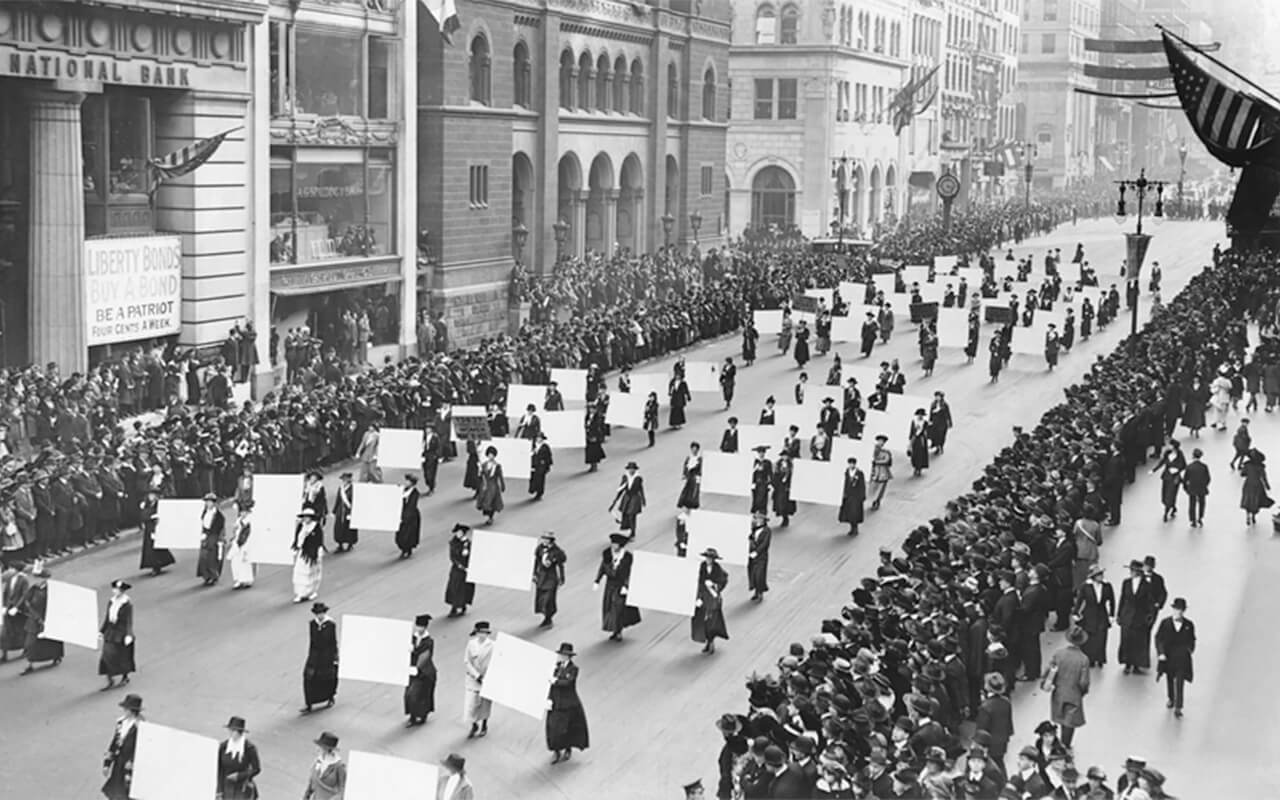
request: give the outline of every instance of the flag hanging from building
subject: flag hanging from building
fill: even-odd
[[[211,137],[197,141],[163,157],[151,159],[149,163],[152,169],[152,178],[151,193],[163,182],[188,174],[207,162],[216,152],[228,135],[242,129],[244,126],[238,126]]]
[[[919,110],[916,106],[916,93],[931,81],[940,67],[936,65],[919,78],[910,82],[897,93],[891,101],[888,108],[893,114],[895,131],[895,135],[900,134],[902,130],[908,126],[915,115],[923,111],[932,101],[932,95]]]
[[[452,34],[461,28],[456,8],[455,0],[421,0],[422,4],[438,23],[441,37],[448,44],[452,45]]]

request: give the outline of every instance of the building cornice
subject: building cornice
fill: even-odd
[[[265,17],[269,6],[268,0],[78,0],[77,5],[98,7],[182,17],[243,23],[258,23]]]

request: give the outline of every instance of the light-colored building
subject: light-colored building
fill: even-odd
[[[910,80],[919,80],[936,67],[940,70],[928,84],[921,88],[919,108],[926,102],[922,112],[913,117],[908,131],[904,132],[906,140],[906,160],[908,174],[907,197],[907,210],[934,208],[938,200],[935,190],[936,179],[940,173],[941,107],[940,87],[945,75],[941,75],[942,71],[946,8],[945,0],[912,0],[910,6],[911,45],[910,60]]]
[[[1034,161],[1034,188],[1061,188],[1092,180],[1095,173],[1095,128],[1097,103],[1095,97],[1073,91],[1077,86],[1097,90],[1098,80],[1084,75],[1084,64],[1097,62],[1097,54],[1084,50],[1085,38],[1098,38],[1101,25],[1100,0],[1024,0],[1018,78],[1018,89],[1021,109],[1019,139],[1030,143]]]
[[[733,39],[729,64],[732,113],[726,145],[726,169],[729,186],[727,216],[734,234],[750,226],[798,227],[805,235],[826,235],[842,227],[852,235],[869,235],[890,216],[900,215],[905,207],[907,178],[913,164],[907,160],[907,130],[899,137],[888,105],[908,80],[913,59],[912,19],[909,0],[870,0],[860,3],[735,0]]]

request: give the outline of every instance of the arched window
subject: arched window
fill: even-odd
[[[632,62],[630,74],[630,112],[640,116],[645,115],[644,81],[643,68],[640,59],[636,59]]]
[[[572,109],[576,106],[575,99],[575,81],[574,77],[575,65],[574,57],[571,51],[566,50],[561,53],[560,62],[559,77],[560,107],[566,109]]]
[[[602,53],[597,60],[596,69],[596,108],[602,112],[607,112],[610,107],[610,94],[611,90],[610,65],[608,57]]]
[[[763,4],[757,8],[756,21],[756,36],[755,40],[757,44],[776,44],[777,30],[777,20],[775,11],[772,5]]]
[[[796,44],[798,39],[799,15],[799,10],[797,6],[793,4],[787,4],[782,10],[780,23],[780,32],[779,41],[783,44]]]
[[[758,173],[752,183],[752,225],[758,227],[776,226],[784,229],[789,228],[794,224],[795,212],[795,182],[791,175],[779,166],[767,166]]]
[[[678,70],[674,62],[668,64],[667,77],[667,116],[673,118],[679,118],[680,98],[680,87]]]
[[[612,110],[620,114],[625,112],[629,98],[627,94],[628,68],[625,56],[618,56],[613,66],[613,81]]]
[[[469,68],[470,72],[470,97],[472,101],[488,105],[491,101],[490,89],[491,85],[490,74],[491,65],[489,45],[486,38],[482,34],[474,37],[471,43]]]
[[[716,76],[713,68],[708,67],[704,74],[702,93],[702,118],[712,120],[716,119]]]
[[[577,108],[581,110],[590,110],[592,106],[593,62],[589,53],[584,51],[579,58],[578,65],[578,87]]]
[[[527,45],[521,40],[514,46],[513,55],[514,103],[519,106],[530,107],[532,94],[531,87],[531,67],[529,51]]]

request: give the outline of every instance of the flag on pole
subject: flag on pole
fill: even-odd
[[[160,158],[154,158],[149,161],[152,171],[152,182],[151,189],[153,193],[160,183],[188,174],[207,162],[216,152],[227,136],[236,131],[241,130],[243,125],[222,132],[212,137],[202,139]]]
[[[896,94],[889,104],[889,109],[893,114],[896,135],[909,125],[912,119],[918,111],[916,105],[915,94],[931,80],[939,68],[936,64],[933,68],[916,80],[911,81]],[[932,95],[919,111],[923,111],[933,99]]]
[[[421,0],[422,4],[438,23],[441,36],[445,43],[451,45],[453,33],[460,29],[460,21],[457,14],[455,0]]]

